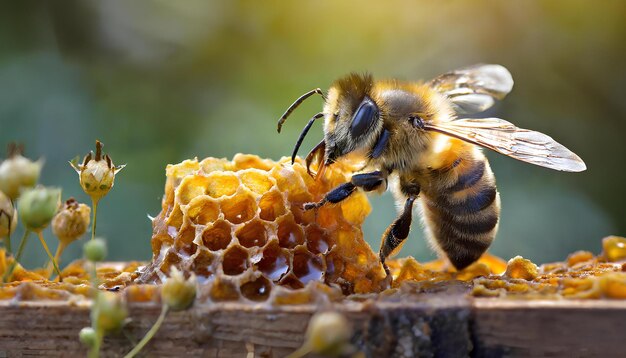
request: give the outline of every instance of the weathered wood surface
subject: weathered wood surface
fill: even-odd
[[[394,302],[354,302],[335,304],[331,308],[341,311],[351,320],[354,329],[353,344],[370,357],[498,357],[502,356],[601,357],[625,356],[623,346],[626,341],[626,301],[517,301],[497,299],[469,299],[461,295],[434,295],[429,298],[410,301],[405,299]],[[309,319],[316,310],[330,307],[306,306],[273,307],[232,303],[197,305],[191,310],[170,314],[155,338],[142,353],[144,357],[177,357],[182,355],[205,357],[282,357],[301,345]],[[89,324],[89,308],[85,305],[49,302],[22,302],[18,304],[0,301],[0,357],[42,356],[49,357],[62,356],[66,357],[85,356],[86,351],[78,341],[78,331]],[[133,347],[128,337],[140,338],[157,318],[160,308],[153,304],[135,304],[130,306],[131,321],[125,330],[126,336],[106,337],[102,356],[108,357],[121,356]]]
[[[470,324],[470,329],[477,357],[499,357],[503,356],[528,357],[626,357],[626,301],[602,300],[577,301],[571,300],[549,301],[523,301],[478,299],[473,301],[472,318]]]

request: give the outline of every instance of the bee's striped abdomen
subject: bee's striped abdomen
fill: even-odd
[[[484,155],[480,152],[476,151],[472,157],[462,159],[461,163],[444,174],[445,178],[439,178],[438,182],[443,184],[433,185],[430,192],[422,191],[422,199],[426,228],[433,244],[448,257],[452,264],[459,270],[464,268],[474,262],[485,252],[492,242],[496,234],[499,218],[499,195],[496,189],[494,176]]]

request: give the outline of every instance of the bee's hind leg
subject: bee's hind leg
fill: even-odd
[[[391,285],[392,276],[389,269],[385,262],[386,258],[398,252],[401,248],[404,241],[408,236],[410,230],[412,219],[412,212],[413,204],[418,195],[412,195],[406,199],[403,211],[400,215],[386,230],[383,235],[379,254],[381,263],[387,275],[387,279]]]
[[[323,199],[318,202],[308,203],[304,204],[304,209],[306,210],[317,209],[328,203],[334,204],[342,201],[347,198],[359,187],[366,191],[370,191],[378,189],[382,185],[386,183],[386,175],[380,171],[375,171],[373,172],[353,175],[350,182],[339,185],[326,194]]]

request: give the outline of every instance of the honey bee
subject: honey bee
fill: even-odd
[[[317,93],[324,99],[323,111],[313,116],[304,128],[293,150],[292,163],[302,142],[315,120],[324,118],[324,138],[306,157],[307,170],[315,158],[320,162],[318,175],[329,165],[348,154],[355,154],[364,161],[364,168],[352,176],[350,181],[331,190],[318,202],[305,204],[304,209],[309,210],[341,202],[358,188],[366,191],[385,190],[390,186],[400,210],[399,216],[384,232],[379,254],[381,263],[389,276],[385,260],[399,251],[410,230],[414,202],[418,199],[428,240],[434,250],[446,257],[457,270],[461,270],[476,261],[487,249],[494,239],[498,228],[500,212],[500,200],[493,173],[485,156],[478,146],[487,148],[518,160],[560,171],[578,172],[586,170],[584,162],[575,154],[545,134],[517,127],[510,122],[497,118],[463,118],[463,115],[483,112],[507,95],[513,87],[513,78],[505,67],[493,64],[481,64],[446,73],[422,84],[392,80],[375,81],[370,74],[350,74],[335,81],[326,95],[318,88],[302,95],[287,110],[277,123],[279,132],[286,119],[301,102]]]

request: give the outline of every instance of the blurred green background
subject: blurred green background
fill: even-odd
[[[275,122],[292,100],[314,87],[327,88],[334,79],[350,71],[370,71],[377,77],[394,77],[407,80],[427,79],[449,70],[476,63],[499,63],[510,69],[516,82],[511,95],[487,113],[551,135],[581,156],[590,168],[581,174],[560,173],[488,153],[503,198],[500,231],[491,251],[506,258],[519,254],[538,262],[558,260],[577,249],[600,250],[600,239],[609,234],[626,234],[625,158],[626,106],[623,87],[626,82],[626,1],[386,1],[382,2],[338,1],[259,2],[253,1],[23,1],[2,3],[0,13],[0,146],[16,140],[25,143],[27,156],[46,158],[41,182],[64,187],[64,197],[74,196],[80,201],[89,202],[67,160],[93,149],[95,139],[101,139],[115,163],[129,164],[118,176],[115,187],[99,206],[98,234],[108,238],[112,260],[149,259],[151,226],[147,216],[159,214],[165,165],[196,156],[231,157],[239,151],[276,159],[289,154],[304,122],[322,106],[318,98],[304,104],[277,135]],[[377,251],[380,235],[396,215],[390,193],[372,199],[374,210],[366,223],[365,234]],[[411,236],[401,255],[413,255],[421,260],[432,258],[416,219]],[[31,239],[26,264],[41,265],[45,256],[37,240]],[[302,155],[321,138],[321,124],[316,125],[303,146]],[[64,255],[65,261],[80,256],[80,245],[72,245]],[[57,244],[47,229],[52,247]]]

